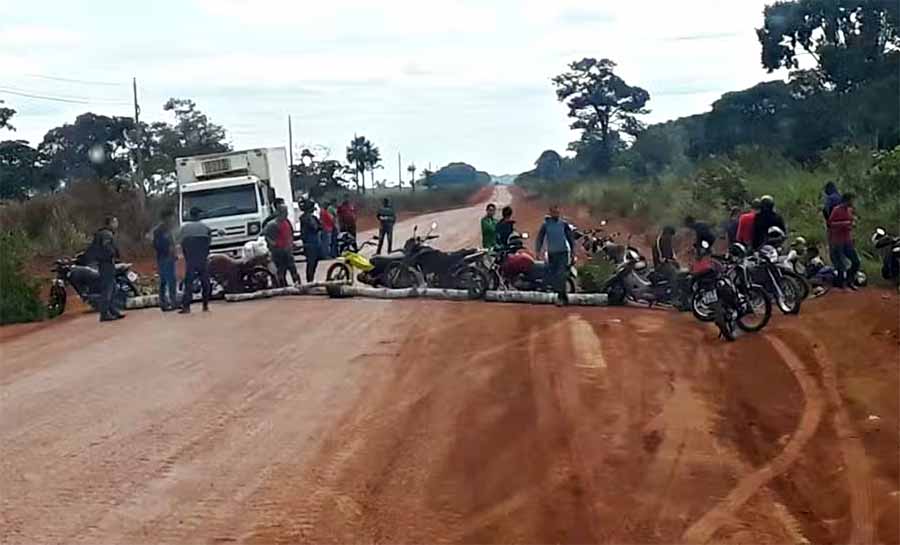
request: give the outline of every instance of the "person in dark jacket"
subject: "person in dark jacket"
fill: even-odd
[[[270,222],[265,229],[264,234],[274,264],[276,268],[276,276],[279,287],[287,287],[287,276],[289,272],[295,287],[300,285],[300,278],[293,255],[293,227],[288,217],[288,208],[282,203],[278,210],[278,214],[275,220]]]
[[[311,284],[315,279],[316,269],[321,256],[320,241],[321,223],[315,212],[315,204],[311,201],[306,201],[303,206],[303,213],[300,219],[300,231],[303,244],[304,254],[306,258],[306,281]]]
[[[115,262],[119,257],[119,252],[116,240],[116,231],[119,225],[117,217],[109,216],[105,219],[104,226],[95,233],[93,241],[89,250],[90,260],[96,263],[98,267],[100,286],[100,297],[98,307],[101,322],[117,320],[126,317],[116,307],[114,302],[116,294],[115,267]]]
[[[838,288],[849,287],[852,291],[856,289],[856,275],[860,267],[860,260],[856,251],[852,234],[855,221],[853,205],[854,195],[847,192],[842,198],[842,202],[832,210],[828,223],[829,242],[832,264],[837,273],[834,286]],[[851,262],[849,272],[846,268],[845,258]]]
[[[652,256],[655,269],[659,269],[670,262],[676,260],[676,256],[674,250],[673,240],[676,233],[675,228],[671,226],[665,226],[655,241],[652,248]]]
[[[553,288],[558,295],[558,305],[567,304],[568,300],[566,289],[566,271],[571,262],[575,247],[574,234],[570,224],[560,218],[560,209],[558,205],[554,205],[549,208],[549,213],[539,231],[536,243],[536,254],[540,257],[543,252],[545,241],[547,249],[547,262],[545,282],[545,286]]]
[[[695,233],[694,248],[698,255],[700,254],[702,246],[702,242],[705,241],[712,247],[716,240],[716,236],[709,225],[705,222],[697,221],[694,217],[689,215],[685,219],[684,225],[688,228],[692,229]]]
[[[203,311],[208,313],[211,288],[208,261],[212,231],[200,218],[202,210],[197,207],[192,207],[189,212],[190,221],[183,224],[180,233],[180,240],[185,262],[184,292],[182,296],[182,307],[179,313],[184,314],[189,314],[193,296],[193,286],[195,278],[199,278],[202,288],[202,297]]]
[[[161,310],[165,312],[175,310],[177,285],[176,275],[176,250],[173,232],[174,228],[174,213],[170,208],[162,211],[160,224],[153,230],[153,243],[156,255],[159,278],[159,302]]]
[[[828,181],[824,187],[823,205],[822,212],[826,223],[829,221],[831,213],[834,208],[842,203],[842,196],[838,191],[836,185],[833,181]]]
[[[515,229],[515,220],[512,219],[513,213],[513,209],[509,206],[505,206],[501,211],[501,219],[496,226],[496,237],[498,246],[502,247],[506,247],[510,236]]]
[[[766,243],[768,236],[768,232],[771,227],[778,227],[787,235],[787,229],[785,223],[781,215],[776,212],[774,200],[771,196],[767,195],[760,198],[760,208],[754,219],[753,228],[753,249],[757,249]]]
[[[376,253],[381,254],[385,239],[387,239],[388,253],[392,252],[393,231],[396,220],[396,214],[388,198],[383,198],[383,206],[377,211],[377,218],[379,222],[379,240]]]

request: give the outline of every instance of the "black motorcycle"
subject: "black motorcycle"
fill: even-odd
[[[424,284],[430,287],[448,289],[458,289],[467,291],[470,298],[474,299],[483,298],[490,284],[488,276],[477,262],[484,260],[485,251],[470,249],[448,252],[441,251],[427,244],[431,240],[437,239],[438,235],[432,234],[437,227],[437,222],[432,222],[430,231],[424,236],[417,236],[418,227],[414,227],[413,236],[404,243],[402,259],[386,258],[392,261],[387,266],[386,277],[389,288],[404,288]]]
[[[668,261],[657,269],[650,269],[646,260],[635,248],[628,248],[623,261],[619,263],[611,277],[605,281],[604,289],[610,305],[621,305],[628,301],[646,303],[650,306],[659,305],[671,306],[679,310],[690,310],[691,280],[690,273],[681,269],[676,261]]]
[[[882,268],[881,272],[882,276],[885,280],[892,280],[895,282],[900,282],[900,237],[888,235],[885,230],[879,227],[875,231],[871,240],[876,250],[881,254],[882,262]]]
[[[55,261],[52,270],[56,275],[50,290],[48,306],[48,314],[51,318],[61,315],[65,310],[67,302],[66,284],[70,285],[80,298],[95,311],[99,309],[101,290],[100,274],[96,267],[83,264],[83,255],[78,255],[76,259],[62,258]],[[139,291],[136,285],[138,274],[131,270],[132,265],[128,263],[115,263],[116,272],[115,277],[116,288],[114,295],[113,304],[118,308],[124,308],[127,297],[139,296]]]

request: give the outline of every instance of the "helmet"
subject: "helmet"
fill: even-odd
[[[798,236],[793,240],[791,246],[794,248],[804,247],[807,246],[807,241],[804,237],[800,236]]]
[[[739,258],[745,257],[747,253],[747,249],[745,245],[739,242],[733,242],[729,247],[728,251],[730,255]]]
[[[780,228],[776,226],[773,226],[768,229],[767,233],[767,237],[770,242],[777,245],[783,243],[786,237],[785,232]]]
[[[858,271],[855,276],[854,281],[856,286],[862,287],[867,285],[867,275],[862,271]]]
[[[873,233],[871,240],[872,244],[877,246],[878,242],[884,238],[887,235],[883,228],[878,227]]]
[[[760,199],[760,208],[764,210],[766,209],[770,209],[774,208],[775,203],[774,198],[770,195],[763,195]]]
[[[524,240],[520,234],[514,232],[507,238],[507,247],[512,250],[518,250],[524,248]]]

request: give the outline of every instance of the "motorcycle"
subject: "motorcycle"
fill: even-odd
[[[485,252],[471,249],[452,252],[445,252],[432,247],[426,242],[439,238],[434,232],[437,228],[437,222],[432,222],[429,232],[423,237],[417,235],[418,226],[414,227],[413,236],[404,243],[402,258],[394,260],[388,266],[386,273],[388,287],[402,288],[417,285],[424,285],[437,288],[466,290],[471,299],[483,298],[489,286],[489,278],[481,268],[474,264],[484,258]]]
[[[526,252],[527,258],[520,258],[519,250],[524,249],[524,241],[529,238],[528,232],[519,234],[514,232],[510,237],[510,241],[504,252],[496,261],[495,269],[500,278],[500,287],[503,289],[523,291],[545,291],[549,289],[545,284],[546,269],[548,265],[544,262],[536,260]],[[578,272],[574,260],[569,264],[566,277],[566,293],[576,293],[577,289]]]
[[[342,244],[341,261],[336,262],[329,267],[326,274],[326,280],[333,282],[344,282],[352,285],[355,279],[363,283],[375,287],[387,286],[387,278],[386,273],[390,264],[404,260],[402,255],[376,255],[369,258],[361,254],[362,248],[376,245],[377,235],[371,240],[366,241],[360,246],[353,237],[346,233],[345,234],[349,240]]]
[[[208,256],[207,265],[210,277],[211,297],[216,298],[222,297],[226,294],[239,293],[249,293],[277,287],[277,280],[271,269],[271,255],[265,242],[262,239],[246,243],[242,250],[242,258],[236,259],[224,254],[215,254]],[[202,292],[201,279],[197,278],[193,281],[192,294],[198,294]],[[179,282],[179,288],[184,292],[184,281]]]
[[[100,275],[96,267],[83,264],[83,254],[79,254],[75,259],[63,258],[57,259],[51,270],[57,275],[51,286],[47,308],[48,314],[51,318],[61,315],[65,310],[67,302],[66,284],[70,285],[82,301],[89,305],[94,311],[98,310],[101,296]],[[132,269],[132,263],[115,263],[115,277],[116,289],[114,293],[113,304],[118,308],[124,308],[127,297],[139,296],[139,291],[136,285],[139,277]]]
[[[787,270],[777,265],[779,256],[777,251],[773,246],[763,245],[755,254],[747,258],[751,278],[756,283],[762,286],[774,299],[776,304],[783,314],[799,314],[803,299],[805,280],[792,270]]]
[[[677,262],[670,261],[665,264],[666,272],[649,269],[646,259],[634,248],[629,248],[625,253],[623,261],[617,265],[615,272],[606,280],[603,291],[608,294],[609,305],[621,305],[628,301],[649,303],[650,308],[656,304],[671,305],[680,310],[690,309],[690,289],[691,281],[689,272],[681,270]]]
[[[740,243],[732,244],[728,257],[719,257],[711,255],[711,246],[705,240],[701,245],[701,252],[691,270],[692,284],[691,308],[694,315],[698,320],[705,322],[716,322],[722,336],[728,340],[734,340],[735,326],[746,332],[758,332],[767,325],[771,317],[771,298],[762,286],[754,284],[748,268],[746,250]]]
[[[881,272],[882,276],[885,280],[893,280],[900,283],[900,237],[888,235],[884,229],[879,227],[875,231],[871,239],[876,250],[881,254],[882,260],[882,268]]]

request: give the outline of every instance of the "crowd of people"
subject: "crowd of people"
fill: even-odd
[[[691,216],[685,217],[684,226],[694,232],[693,248],[699,252],[704,242],[711,247],[719,238],[724,238],[730,245],[736,241],[749,249],[756,250],[767,243],[773,228],[783,237],[787,237],[788,227],[776,207],[774,198],[768,195],[753,200],[746,210],[736,207],[731,209],[729,217],[722,226],[720,237],[710,225]],[[823,191],[822,216],[831,259],[835,272],[834,287],[856,289],[855,278],[860,269],[860,260],[855,248],[853,231],[856,221],[853,205],[855,196],[851,193],[840,194],[834,182],[827,182]],[[676,231],[673,226],[664,226],[654,242],[652,250],[654,266],[659,267],[670,261],[676,261],[674,238]]]

